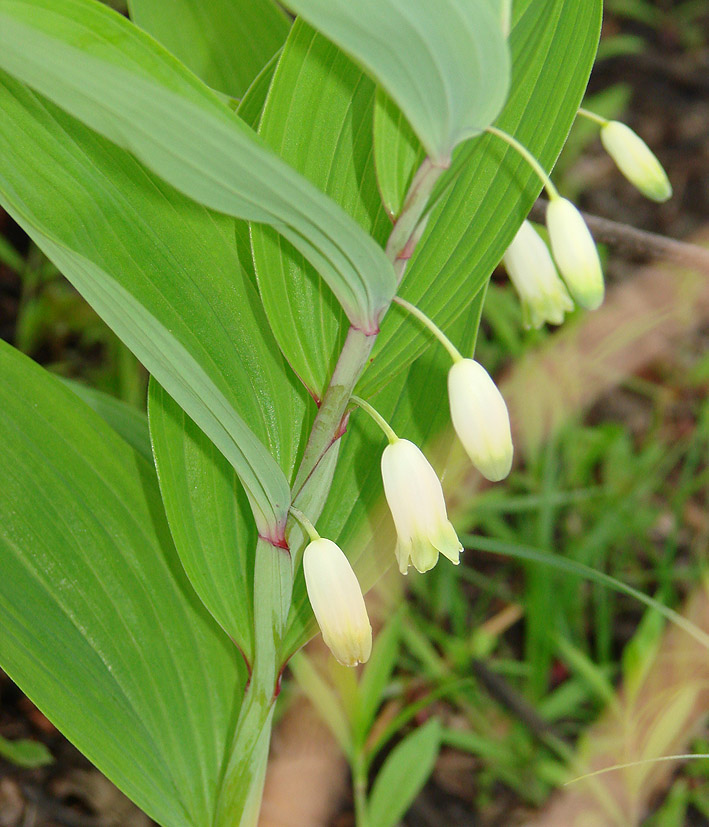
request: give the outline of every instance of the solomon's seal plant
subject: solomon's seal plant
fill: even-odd
[[[0,665],[83,752],[154,819],[167,827],[232,827],[257,823],[274,710],[283,670],[294,653],[319,629],[336,658],[349,666],[367,660],[373,642],[362,593],[372,584],[377,535],[368,531],[368,514],[384,492],[397,527],[399,568],[431,569],[440,552],[456,563],[462,546],[447,517],[441,483],[419,447],[449,425],[445,394],[448,384],[452,423],[473,463],[491,481],[506,477],[513,459],[505,402],[483,366],[471,358],[486,285],[544,184],[550,196],[548,225],[554,259],[571,295],[585,308],[599,305],[604,285],[594,244],[576,208],[558,194],[548,176],[577,113],[597,46],[601,0],[442,0],[433,4],[377,0],[289,0],[283,8],[270,0],[185,0],[185,19],[176,23],[168,0],[129,0],[131,21],[95,0],[0,0],[0,202],[151,373],[146,417],[129,416],[94,392],[78,394],[6,344],[0,346],[3,483],[0,495]],[[526,265],[518,236],[507,259],[532,324],[560,320],[570,303],[547,263]],[[627,174],[654,193],[653,171],[633,142],[605,128],[604,141]],[[367,418],[355,414],[374,398],[390,442],[379,461]],[[432,330],[450,352],[426,354]]]

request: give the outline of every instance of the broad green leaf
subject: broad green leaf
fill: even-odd
[[[182,0],[128,0],[130,16],[134,23],[154,37],[211,87],[235,97],[240,97],[263,67],[282,45],[287,35],[290,24],[288,18],[272,0]]]
[[[29,697],[76,746],[145,811],[164,826],[187,827],[211,823],[225,750],[246,675],[241,657],[208,614],[187,581],[171,542],[153,468],[63,384],[7,345],[0,343],[0,439],[4,465],[0,512],[0,553],[3,575],[0,579],[0,664]]]
[[[488,135],[474,139],[461,147],[443,184],[450,183],[432,213],[427,229],[408,266],[399,293],[422,310],[445,330],[487,281],[541,189],[541,182],[520,157],[500,140]],[[519,0],[514,4],[516,20],[509,39],[512,61],[512,77],[509,97],[496,125],[515,136],[536,155],[546,169],[551,169],[562,147],[583,95],[597,47],[601,18],[601,0],[570,4],[562,0]],[[384,318],[371,363],[356,392],[365,397],[374,394],[432,344],[430,335],[396,306]]]
[[[253,572],[257,534],[243,489],[231,466],[208,438],[153,379],[150,386],[149,402],[150,426],[163,499],[173,535],[187,573],[197,592],[220,624],[239,646],[248,662],[253,663]],[[258,119],[274,66],[260,74],[241,101],[239,113],[245,108]],[[237,247],[249,279],[255,281],[252,267],[248,227],[237,221]],[[303,437],[314,414],[313,410],[307,412],[302,425]],[[270,392],[278,399],[277,387]],[[300,396],[305,396],[304,390],[299,387]],[[265,318],[261,323],[267,329]]]
[[[18,766],[25,768],[34,768],[44,766],[53,763],[53,756],[43,743],[29,739],[22,739],[10,740],[0,736],[0,757]]]
[[[283,524],[290,497],[286,478],[295,463],[303,406],[269,332],[252,281],[240,264],[235,247],[233,220],[206,210],[164,184],[129,155],[11,79],[6,77],[0,91],[4,117],[0,125],[0,147],[5,163],[0,172],[0,198],[9,211],[226,456],[241,476],[264,525]]]
[[[259,128],[261,136],[287,162],[341,205],[365,230],[383,244],[391,226],[381,206],[373,168],[371,128],[375,85],[339,49],[302,22],[296,22],[290,34],[273,78]],[[254,258],[260,290],[271,326],[287,359],[313,396],[322,399],[347,331],[347,319],[321,276],[288,241],[267,226],[254,226],[252,232]],[[313,140],[313,122],[318,124],[317,137]]]
[[[425,151],[399,109],[381,88],[377,88],[374,115],[374,146],[377,180],[382,199],[388,213],[393,220],[400,213],[414,174],[425,158]]]
[[[352,323],[364,331],[374,330],[396,287],[393,270],[380,247],[341,209],[276,156],[219,98],[149,37],[120,16],[93,0],[0,0],[0,67],[46,96],[87,125],[127,149],[167,181],[202,204],[221,212],[274,226],[312,263],[329,285]]]
[[[153,459],[147,418],[144,412],[118,399],[84,384],[70,379],[62,379],[66,386],[73,392],[108,424],[120,436],[147,461],[152,463]]]
[[[263,68],[254,80],[242,98],[236,110],[237,114],[250,128],[257,130],[265,101],[267,97],[275,70],[281,55],[279,50]]]
[[[440,723],[434,718],[411,733],[390,753],[376,777],[369,800],[368,817],[370,823],[379,827],[394,827],[409,808],[433,771],[440,748]]]
[[[149,414],[150,428],[163,501],[174,540],[187,575],[200,597],[222,627],[238,645],[250,664],[253,658],[253,570],[257,531],[251,515],[248,500],[234,470],[214,445],[155,380],[151,379],[149,389]]]
[[[509,56],[499,17],[495,15],[488,0],[440,0],[434,3],[412,3],[408,0],[359,0],[356,4],[346,0],[287,0],[286,4],[360,63],[387,92],[403,112],[432,159],[444,162],[460,142],[478,133],[493,121],[505,101],[509,77]]]

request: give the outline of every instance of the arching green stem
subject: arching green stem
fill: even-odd
[[[493,126],[488,126],[485,131],[500,138],[517,151],[532,168],[541,180],[545,188],[550,199],[555,199],[560,197],[558,191],[547,173],[535,157],[531,154],[527,148],[511,135]]]
[[[395,296],[393,301],[406,310],[424,325],[438,340],[446,349],[450,355],[454,363],[462,361],[463,357],[460,352],[451,341],[436,324],[417,307],[399,296]]]
[[[391,444],[397,441],[398,437],[390,425],[373,406],[356,395],[351,395],[351,401],[366,412],[374,421],[384,433]]]

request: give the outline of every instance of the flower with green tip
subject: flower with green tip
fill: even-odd
[[[436,565],[440,553],[457,565],[463,548],[452,525],[448,519],[441,483],[435,471],[418,447],[408,440],[396,438],[384,450],[381,460],[381,468],[385,494],[397,531],[396,555],[401,573],[406,574],[410,563],[420,572],[426,572]]]
[[[335,543],[327,539],[319,538],[309,543],[304,552],[303,566],[308,596],[325,643],[338,661],[343,665],[352,667],[369,659],[372,647],[372,631],[359,582],[345,554]]]
[[[573,310],[574,305],[564,284],[559,277],[550,253],[546,244],[528,221],[524,220],[503,258],[503,263],[521,301],[524,328],[539,328],[546,322],[558,325],[562,323],[565,313]]]
[[[600,132],[602,144],[622,173],[643,195],[657,202],[666,202],[672,195],[672,187],[665,171],[657,158],[644,141],[629,126],[617,121],[610,121],[603,125]]]
[[[574,300],[583,307],[590,310],[596,309],[601,305],[604,295],[604,283],[602,270],[596,246],[583,218],[577,208],[568,200],[557,195],[551,198],[547,208],[546,219],[553,256],[560,273]]]
[[[449,372],[448,384],[451,419],[458,437],[475,467],[490,481],[498,481],[509,475],[513,457],[513,448],[508,410],[502,395],[485,368],[473,359],[460,359],[454,363]]]

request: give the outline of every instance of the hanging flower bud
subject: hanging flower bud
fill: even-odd
[[[434,567],[440,552],[455,564],[459,563],[459,555],[463,548],[452,525],[448,519],[441,485],[435,471],[417,446],[405,439],[397,439],[386,447],[382,455],[381,466],[385,495],[391,511],[398,535],[396,554],[401,573],[406,575],[410,562],[420,572],[425,572]]]
[[[523,323],[525,328],[539,328],[546,322],[562,324],[565,313],[572,311],[574,306],[565,286],[558,275],[553,261],[546,244],[528,221],[524,221],[502,259],[511,281],[516,289],[522,305]]]
[[[596,309],[603,302],[604,286],[602,270],[596,246],[581,214],[570,201],[557,195],[551,199],[547,208],[546,219],[553,255],[559,270],[573,298],[583,307],[590,310]]]
[[[499,390],[485,369],[477,362],[471,359],[463,359],[454,363],[448,375],[448,386],[452,424],[474,466],[490,481],[499,481],[507,476],[511,468],[513,453],[509,416],[505,402]]]
[[[310,542],[304,551],[303,566],[308,596],[325,643],[339,662],[346,666],[354,666],[369,659],[372,646],[372,632],[359,582],[348,560],[341,549],[332,541],[322,538]]]
[[[602,126],[600,136],[603,145],[622,173],[643,195],[657,202],[667,201],[672,196],[672,188],[664,169],[657,158],[642,139],[626,125],[617,121],[609,121]]]

